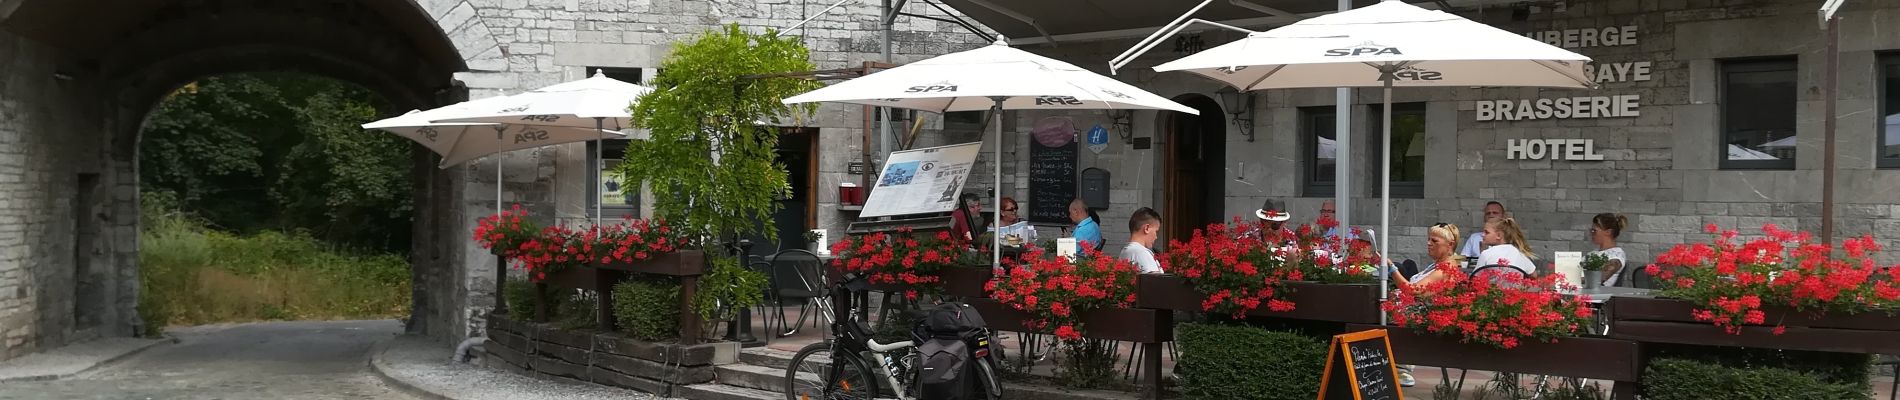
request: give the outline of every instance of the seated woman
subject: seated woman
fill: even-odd
[[[1589,238],[1598,249],[1588,253],[1605,255],[1610,262],[1604,268],[1603,273],[1606,277],[1602,285],[1608,287],[1618,286],[1619,278],[1627,258],[1625,251],[1617,245],[1617,240],[1621,232],[1627,225],[1627,218],[1619,214],[1603,213],[1593,216]]]
[[[1416,284],[1426,284],[1444,279],[1444,274],[1439,272],[1437,266],[1443,264],[1450,264],[1454,269],[1463,262],[1464,257],[1454,250],[1460,233],[1456,225],[1447,223],[1439,223],[1432,226],[1428,232],[1428,256],[1431,260],[1431,264],[1422,268],[1417,275],[1410,277],[1394,274],[1393,278],[1401,288]]]
[[[1537,256],[1514,218],[1504,218],[1486,223],[1484,230],[1484,243],[1487,247],[1480,253],[1477,264],[1481,268],[1493,265],[1505,265],[1519,270],[1526,276],[1531,276],[1537,273]]]

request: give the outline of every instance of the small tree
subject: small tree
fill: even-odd
[[[655,213],[705,238],[731,234],[764,233],[768,238],[777,239],[769,224],[778,200],[790,191],[786,169],[777,159],[778,131],[756,125],[760,121],[776,122],[781,117],[811,114],[813,106],[786,106],[782,99],[814,89],[819,85],[811,80],[780,78],[751,79],[747,76],[815,70],[807,49],[797,37],[780,37],[771,29],[762,34],[747,33],[734,24],[699,35],[693,41],[676,43],[654,82],[655,91],[641,98],[632,111],[634,124],[650,130],[651,140],[632,142],[619,171],[656,183],[655,190],[664,193],[654,201]]]

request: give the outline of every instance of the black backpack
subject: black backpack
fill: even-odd
[[[929,311],[922,322],[922,332],[926,338],[939,338],[943,339],[962,338],[987,326],[980,314],[967,304],[957,303],[945,303]]]
[[[970,350],[964,341],[959,339],[931,339],[919,346],[922,362],[917,369],[919,389],[919,400],[968,400],[977,398],[975,386],[976,364],[970,360]]]

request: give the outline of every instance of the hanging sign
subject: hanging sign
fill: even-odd
[[[903,151],[891,153],[860,214],[865,217],[935,213],[952,211],[981,148],[981,141],[963,144]]]
[[[1088,149],[1095,154],[1099,154],[1107,148],[1108,138],[1108,131],[1100,125],[1096,124],[1088,131],[1087,136]]]
[[[1318,398],[1320,400],[1403,400],[1403,394],[1399,391],[1397,366],[1393,359],[1389,341],[1383,328],[1336,335],[1331,340]]]

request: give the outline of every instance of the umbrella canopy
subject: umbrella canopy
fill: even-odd
[[[1362,87],[1489,86],[1588,88],[1596,86],[1583,68],[1591,58],[1517,34],[1437,10],[1428,10],[1400,1],[1386,1],[1367,7],[1311,18],[1273,30],[1249,34],[1246,38],[1159,65],[1156,71],[1189,71],[1246,90],[1319,87]]]
[[[999,41],[995,44],[967,51],[943,55],[878,72],[785,99],[784,103],[834,102],[921,110],[939,113],[990,110],[997,106],[994,97],[1004,97],[1000,108],[1014,110],[1155,109],[1194,113],[1193,109],[1114,79],[1094,73],[1071,64],[1010,47]]]
[[[1590,58],[1514,33],[1440,11],[1428,10],[1400,1],[1386,0],[1374,5],[1312,18],[1269,31],[1249,34],[1246,38],[1157,66],[1156,71],[1189,71],[1246,90],[1322,87],[1383,87],[1384,112],[1382,157],[1381,232],[1390,232],[1391,92],[1393,87],[1508,86],[1568,88],[1596,88],[1594,81],[1583,70]],[[1389,240],[1378,241],[1380,255],[1388,255]],[[1384,286],[1388,274],[1381,274],[1381,297],[1385,296]]]
[[[464,113],[442,115],[433,122],[468,122],[611,129],[620,130],[631,126],[630,106],[640,97],[652,91],[651,88],[609,78],[599,71],[592,77],[545,87],[466,109]]]
[[[413,140],[443,157],[439,167],[444,168],[496,153],[559,144],[597,140],[604,138],[622,139],[626,136],[618,132],[579,128],[477,123],[431,123],[434,116],[455,112],[472,104],[476,105],[501,99],[497,97],[466,102],[427,111],[412,110],[404,115],[364,124],[362,128],[383,130]]]
[[[935,57],[867,75],[785,99],[786,104],[830,102],[913,109],[935,112],[990,110],[995,114],[1008,110],[1154,109],[1199,114],[1194,109],[1113,79],[1066,63],[1010,47],[1000,40],[989,46]],[[1001,118],[992,118],[997,146],[992,146],[996,159],[1001,160]],[[1000,265],[1001,235],[993,235],[992,265]],[[993,162],[995,182],[1002,182],[1001,162]],[[1001,226],[1000,213],[996,213],[992,226]]]

